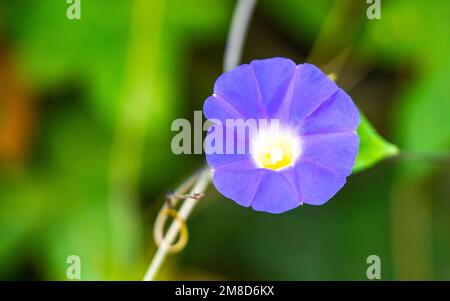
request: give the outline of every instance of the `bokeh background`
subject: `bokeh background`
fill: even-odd
[[[156,249],[152,237],[153,223],[166,193],[205,163],[202,155],[173,155],[170,149],[172,119],[178,118],[193,119],[193,110],[200,110],[221,71],[225,43],[235,1],[225,0],[109,0],[81,1],[81,20],[67,20],[66,15],[67,3],[62,0],[0,0],[0,280],[66,280],[67,255],[80,255],[82,280],[141,279]],[[208,279],[305,280],[366,279],[366,258],[373,254],[381,257],[383,279],[450,279],[450,47],[450,2],[434,0],[381,0],[381,20],[367,20],[367,1],[355,0],[335,1],[259,0],[251,22],[242,61],[277,56],[288,57],[299,63],[308,61],[338,75],[338,82],[352,97],[380,134],[400,148],[400,154],[350,177],[346,186],[323,207],[305,206],[280,215],[261,213],[237,205],[210,188],[188,222],[190,239],[184,251],[168,258],[157,279],[176,280]]]

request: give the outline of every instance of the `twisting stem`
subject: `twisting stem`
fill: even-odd
[[[161,265],[169,250],[170,245],[172,244],[176,237],[180,229],[180,224],[178,221],[174,220],[169,228],[154,257],[151,264],[148,269],[144,278],[144,281],[148,281],[153,280],[156,273]],[[199,193],[203,192],[207,187],[211,180],[211,171],[208,167],[201,172],[197,181],[189,194]],[[186,220],[197,203],[199,199],[192,198],[188,198],[183,204],[180,209],[178,213],[180,217],[184,220]]]
[[[256,4],[256,0],[239,0],[234,12],[228,36],[227,43],[224,55],[224,72],[236,67],[240,61],[243,47],[243,42],[245,38],[252,13]],[[171,245],[174,241],[180,230],[181,225],[178,220],[174,220],[170,226],[164,238],[161,242],[157,251],[144,277],[144,281],[149,281],[153,280],[157,272],[167,255]],[[212,173],[209,167],[205,167],[200,173],[190,193],[192,195],[204,192],[211,181],[212,177]],[[199,200],[192,198],[187,198],[181,207],[178,214],[181,219],[186,220]],[[182,193],[191,187],[194,175],[184,182],[175,192]],[[160,211],[162,212],[168,207],[165,203]]]
[[[256,0],[240,0],[237,4],[233,17],[229,32],[226,46],[224,56],[224,60],[223,67],[224,71],[228,71],[238,65],[241,60],[242,51],[243,47],[243,43],[247,32],[250,21],[256,2]]]

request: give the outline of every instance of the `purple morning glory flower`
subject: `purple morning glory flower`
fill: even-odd
[[[234,136],[234,142],[245,144],[247,150],[243,153],[210,153],[205,145],[207,162],[214,170],[213,182],[219,192],[243,206],[251,206],[254,210],[275,213],[280,213],[294,208],[304,203],[314,205],[324,204],[342,188],[351,172],[359,147],[359,139],[356,130],[360,122],[359,113],[351,98],[319,69],[311,64],[296,64],[287,58],[272,58],[261,60],[254,60],[249,64],[245,64],[221,75],[217,80],[214,87],[214,94],[207,99],[204,105],[204,113],[208,119],[217,121],[209,130],[208,136],[219,130],[224,130],[223,143],[226,143],[227,130],[226,120],[274,119],[279,121],[279,128],[275,130],[258,128],[258,133],[245,133],[243,142]]]

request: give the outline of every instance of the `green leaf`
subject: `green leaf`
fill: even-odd
[[[398,147],[388,142],[382,137],[378,134],[370,123],[362,113],[360,113],[361,117],[361,123],[357,131],[360,138],[360,146],[359,150],[354,167],[353,168],[353,172],[358,172],[362,170],[366,169],[374,165],[381,160],[395,155],[398,153]]]

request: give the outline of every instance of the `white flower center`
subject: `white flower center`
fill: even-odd
[[[278,130],[272,129],[266,130],[264,129],[259,131],[252,141],[252,156],[258,166],[269,169],[278,170],[292,165],[299,156],[301,151],[299,138],[294,135],[288,130]]]

